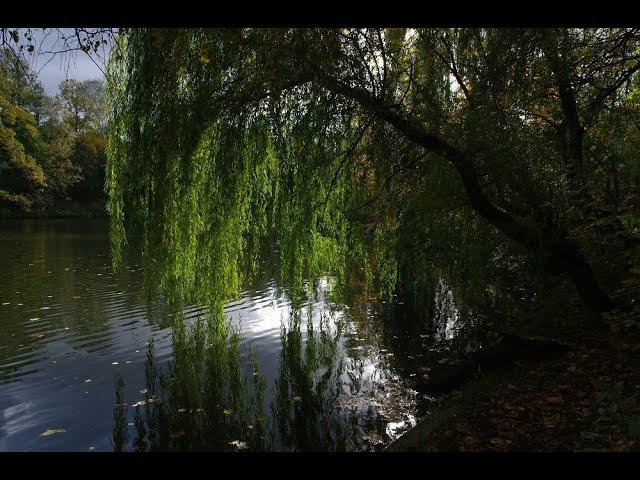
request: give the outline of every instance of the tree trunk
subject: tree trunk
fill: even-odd
[[[388,123],[410,140],[421,146],[426,150],[440,155],[451,163],[459,173],[472,208],[492,225],[509,237],[547,260],[547,268],[552,271],[568,273],[575,284],[580,295],[588,307],[598,312],[607,311],[613,307],[613,303],[606,293],[601,289],[587,260],[580,252],[577,245],[558,232],[544,228],[538,223],[532,223],[531,218],[526,221],[493,205],[483,191],[472,159],[452,145],[439,137],[423,129],[419,122],[411,121],[401,114],[393,107],[366,91],[346,85],[328,75],[314,79],[326,88],[354,100],[371,113]]]

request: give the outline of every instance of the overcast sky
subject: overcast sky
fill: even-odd
[[[43,33],[41,29],[34,28],[32,31],[36,47],[34,55],[26,55],[33,71],[37,72],[47,94],[52,96],[57,93],[59,84],[66,79],[76,79],[81,81],[95,79],[103,79],[104,75],[98,66],[83,52],[76,52],[54,56],[45,52],[59,51],[61,47],[59,34],[51,29],[47,29],[49,33]],[[68,34],[73,29],[59,29]],[[100,59],[96,59],[103,69]]]

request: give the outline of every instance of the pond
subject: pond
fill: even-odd
[[[0,224],[0,451],[223,450],[305,450],[368,451],[382,449],[428,413],[430,400],[415,391],[416,382],[442,354],[455,335],[461,314],[450,291],[443,286],[436,291],[432,311],[423,318],[404,311],[401,304],[389,305],[367,297],[342,298],[333,291],[333,278],[314,278],[309,284],[312,295],[293,306],[286,287],[268,278],[257,282],[224,308],[226,328],[212,327],[202,306],[190,306],[177,316],[164,309],[161,298],[150,302],[143,291],[140,267],[132,260],[116,275],[111,270],[107,220],[11,220]]]

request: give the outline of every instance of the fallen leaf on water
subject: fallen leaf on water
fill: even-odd
[[[28,320],[32,321],[36,321],[40,319],[39,317],[33,317],[35,318],[31,318]]]
[[[117,365],[120,363],[118,362],[112,362],[112,365]]]
[[[175,439],[175,438],[179,438],[185,435],[185,433],[184,431],[181,431],[177,432],[170,434],[170,438]]]
[[[36,339],[41,338],[45,336],[44,333],[38,333],[30,335],[30,338]]]
[[[295,396],[294,398],[293,396],[293,401],[297,402],[301,402],[302,400],[303,399],[299,396]]]
[[[382,442],[382,440],[380,436],[376,433],[372,432],[367,435],[362,436],[363,440],[367,441],[373,444],[377,444]]]
[[[248,447],[247,443],[239,440],[236,440],[229,442],[229,445],[235,446],[236,448],[240,450],[248,448]]]
[[[143,400],[141,400],[131,405],[132,407],[136,407],[145,405],[146,402]]]
[[[64,433],[67,431],[64,429],[47,429],[47,430],[40,434],[40,436],[49,436],[53,435],[57,433]]]
[[[232,410],[230,409],[227,409],[223,410],[223,413],[226,415],[230,415],[232,414]]]
[[[140,390],[139,389],[139,393],[143,395],[147,394],[148,392],[149,391],[145,388]]]
[[[181,408],[176,411],[179,413],[184,413],[185,411],[185,409],[183,408]]]
[[[65,271],[67,272],[71,269],[69,267],[65,267],[64,270]]]
[[[89,378],[90,379],[86,379],[85,378],[84,383],[91,383],[92,380]]]
[[[45,307],[41,307],[40,310],[48,310],[51,308],[48,306],[43,306]]]
[[[449,362],[449,359],[448,358],[444,358],[440,360],[437,362],[440,364],[445,364]]]

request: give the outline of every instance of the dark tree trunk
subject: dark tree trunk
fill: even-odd
[[[421,146],[426,150],[440,155],[450,162],[458,171],[472,208],[492,225],[509,237],[545,259],[548,269],[557,273],[566,272],[574,282],[580,295],[588,307],[598,312],[610,310],[613,306],[613,302],[598,284],[594,273],[585,257],[581,254],[577,245],[558,232],[531,221],[527,221],[493,205],[483,191],[472,159],[464,153],[438,136],[424,130],[418,122],[411,121],[383,101],[366,91],[345,85],[331,77],[324,76],[315,80],[326,88],[354,100],[371,113],[388,123],[410,140]]]

